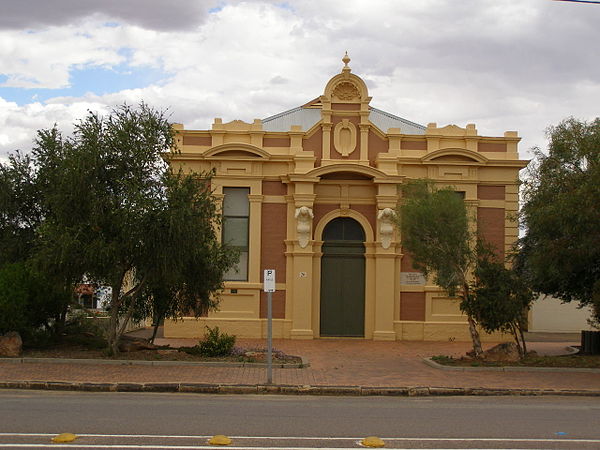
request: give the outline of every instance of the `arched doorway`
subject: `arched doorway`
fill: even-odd
[[[365,234],[363,228],[356,220],[346,217],[340,217],[332,220],[324,227],[321,266],[320,325],[320,336],[364,337],[365,291]]]

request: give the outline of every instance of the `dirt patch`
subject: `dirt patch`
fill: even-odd
[[[62,345],[54,347],[41,349],[28,349],[23,352],[22,357],[43,358],[88,359],[134,360],[157,361],[214,362],[251,363],[262,363],[266,361],[266,351],[262,349],[244,349],[236,348],[234,354],[230,356],[214,357],[206,357],[187,353],[178,349],[164,348],[159,348],[155,350],[141,350],[129,352],[122,352],[115,356],[108,356],[104,350],[90,349],[78,346]],[[279,364],[302,364],[302,357],[289,355],[279,351],[273,351],[273,362]]]

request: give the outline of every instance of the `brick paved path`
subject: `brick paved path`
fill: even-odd
[[[273,383],[285,385],[398,387],[409,386],[495,388],[600,390],[600,373],[528,372],[465,372],[440,370],[428,366],[422,361],[423,357],[441,354],[461,356],[469,349],[469,343],[431,342],[385,342],[358,340],[323,339],[310,341],[274,340],[274,347],[287,353],[305,357],[310,363],[310,367],[301,369],[273,369]],[[187,366],[183,365],[159,366],[25,363],[20,365],[0,361],[0,381],[10,381],[23,380],[83,382],[175,382],[229,384],[263,384],[266,379],[265,368]],[[546,353],[556,353],[565,349],[565,343],[534,343],[531,347]],[[264,340],[239,339],[238,344],[244,346],[264,346]],[[174,345],[193,345],[196,341],[166,340],[158,343],[170,342]]]

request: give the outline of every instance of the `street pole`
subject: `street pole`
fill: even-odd
[[[267,292],[267,311],[268,319],[267,342],[267,384],[272,384],[272,292]]]
[[[267,384],[272,384],[272,293],[276,291],[275,273],[275,269],[265,269],[264,272],[263,285],[263,289],[267,294]]]

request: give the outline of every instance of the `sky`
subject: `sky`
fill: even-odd
[[[183,123],[186,129],[209,129],[216,116],[227,122],[238,118],[248,122],[299,106],[322,94],[327,81],[341,70],[344,51],[349,53],[351,71],[364,79],[373,98],[370,105],[420,124],[435,122],[439,125],[475,123],[481,136],[502,136],[506,130],[517,130],[521,137],[520,156],[531,159],[531,147],[546,148],[545,128],[571,116],[588,121],[600,115],[600,5],[548,0],[331,0],[246,1],[228,0],[0,0],[0,161],[16,150],[30,151],[37,130],[57,126],[66,133],[90,110],[103,113],[122,103],[136,104],[142,100],[158,109],[168,109],[172,122]]]

